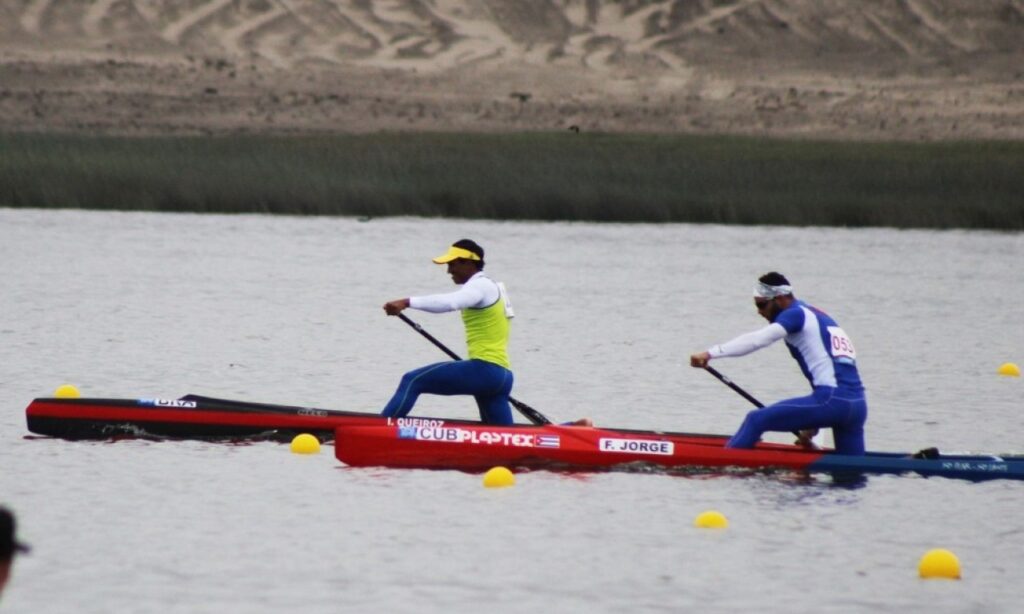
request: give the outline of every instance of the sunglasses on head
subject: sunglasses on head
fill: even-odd
[[[756,300],[755,303],[757,309],[760,310],[765,308],[773,299],[763,299],[761,300]]]

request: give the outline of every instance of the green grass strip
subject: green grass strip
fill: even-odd
[[[1024,230],[1024,142],[876,143],[666,135],[578,134],[569,132],[500,134],[402,133],[327,136],[101,137],[25,134],[0,134],[0,204],[6,206],[134,210],[380,216],[404,215],[519,220],[580,220],[604,222],[691,222],[700,223]]]

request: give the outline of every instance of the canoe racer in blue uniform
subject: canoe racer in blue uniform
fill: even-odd
[[[385,417],[404,417],[409,413],[421,393],[444,395],[472,395],[476,399],[482,421],[489,424],[512,425],[513,421],[509,401],[513,380],[507,349],[510,329],[510,320],[514,315],[504,285],[484,275],[484,249],[472,240],[464,239],[453,244],[446,253],[432,260],[437,264],[447,264],[447,271],[460,289],[450,293],[396,299],[386,303],[383,308],[388,315],[396,315],[408,307],[433,313],[461,311],[467,337],[468,359],[436,363],[413,370],[404,375],[395,393],[382,412]]]
[[[780,273],[771,272],[760,277],[754,291],[754,302],[759,314],[770,322],[766,327],[691,355],[691,366],[703,369],[711,359],[746,355],[782,339],[811,385],[813,394],[784,400],[749,412],[739,429],[725,445],[732,448],[752,448],[766,431],[800,431],[800,443],[807,445],[817,429],[832,428],[837,454],[862,455],[865,450],[863,427],[867,417],[867,406],[864,387],[858,373],[854,346],[842,328],[826,313],[795,298],[789,281]]]

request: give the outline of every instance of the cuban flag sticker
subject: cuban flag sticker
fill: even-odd
[[[560,448],[560,437],[557,435],[538,435],[536,441],[536,447]]]

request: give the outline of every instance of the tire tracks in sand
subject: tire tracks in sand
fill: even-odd
[[[234,0],[210,0],[209,2],[194,9],[181,16],[178,20],[167,25],[161,31],[162,38],[177,45],[187,33],[232,4]]]

